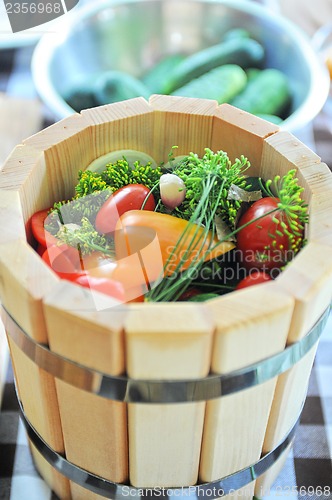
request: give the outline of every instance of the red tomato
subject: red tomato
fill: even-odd
[[[39,243],[36,249],[36,253],[37,251],[38,255],[42,257],[42,256],[46,250],[46,247],[40,244]]]
[[[58,246],[54,245],[47,248],[43,254],[42,258],[49,266],[52,270],[58,274],[58,276],[64,279],[73,280],[79,275],[86,274],[82,270],[81,265],[80,258],[78,250],[73,247],[65,245]]]
[[[46,247],[57,243],[58,240],[48,231],[44,227],[44,223],[50,209],[44,209],[33,214],[31,218],[31,227],[32,233],[37,242],[43,246]]]
[[[280,268],[293,257],[293,252],[290,247],[289,237],[281,227],[281,222],[286,223],[286,229],[291,232],[284,213],[278,209],[279,198],[266,197],[254,202],[246,212],[242,216],[239,221],[238,228],[251,221],[253,222],[239,231],[237,235],[237,248],[240,253],[239,258],[247,270],[255,269],[269,271]],[[274,222],[276,218],[280,223]],[[272,213],[267,213],[274,210],[276,210]],[[254,220],[260,217],[262,217],[258,220]]]
[[[60,246],[51,246],[44,251],[42,258],[57,275],[62,279],[68,280],[78,284],[101,292],[113,297],[122,302],[143,302],[144,298],[145,282],[143,277],[143,283],[139,282],[134,282],[136,269],[131,267],[124,261],[117,262],[111,259],[106,257],[100,252],[94,252],[89,255],[81,257],[77,249],[64,244]]]
[[[125,302],[125,291],[123,286],[120,282],[102,277],[91,276],[87,270],[80,270],[80,262],[77,250],[66,245],[59,246],[52,246],[45,250],[42,256],[42,258],[61,278],[78,284],[81,286],[95,290],[108,295],[122,302]]]
[[[83,266],[89,275],[97,278],[111,280],[119,283],[123,286],[126,302],[140,302],[144,300],[143,295],[147,290],[144,273],[138,260],[139,267],[126,258],[116,261],[106,257],[99,252],[94,252],[83,258]]]
[[[84,287],[92,289],[113,297],[118,300],[122,302],[126,300],[124,287],[120,282],[110,279],[98,277],[91,276],[88,274],[82,275],[73,280],[76,283]]]
[[[273,280],[272,279],[271,276],[265,272],[261,271],[253,271],[255,272],[251,272],[248,276],[243,279],[237,284],[236,289],[237,290],[248,287],[258,284]]]
[[[95,226],[98,231],[106,234],[114,231],[117,222],[120,216],[126,212],[132,210],[137,210],[141,209],[143,203],[150,191],[147,187],[141,184],[129,184],[119,189],[112,194],[101,207],[96,217]],[[155,208],[155,201],[153,196],[151,193],[144,206],[144,210],[148,210],[153,211]]]

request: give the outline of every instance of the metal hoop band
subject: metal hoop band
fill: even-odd
[[[165,488],[161,487],[151,488],[138,488],[127,485],[115,483],[99,476],[93,474],[68,461],[61,455],[52,449],[41,437],[28,420],[25,414],[21,403],[19,402],[21,417],[30,440],[43,457],[60,473],[81,486],[99,495],[116,500],[122,500],[125,498],[148,499],[162,498],[167,499],[171,497],[178,498],[189,498],[192,500],[213,500],[223,496],[247,485],[265,473],[279,458],[291,443],[295,435],[296,429],[299,423],[300,417],[287,435],[279,445],[250,466],[221,479],[207,483],[191,486],[172,488]]]
[[[71,385],[104,398],[131,403],[173,403],[206,401],[238,392],[263,383],[288,370],[308,353],[318,340],[326,324],[330,307],[323,314],[305,337],[276,354],[251,365],[227,374],[219,375],[210,375],[203,379],[163,380],[151,380],[131,379],[125,376],[112,376],[76,363],[51,351],[46,347],[36,342],[27,335],[6,310],[4,316],[7,332],[18,346],[35,364],[55,377]]]

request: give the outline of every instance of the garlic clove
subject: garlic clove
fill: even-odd
[[[180,205],[183,201],[185,197],[186,193],[186,186],[181,178],[174,174],[167,173],[162,175],[159,182],[160,189],[161,199],[164,205],[168,208],[172,210]]]

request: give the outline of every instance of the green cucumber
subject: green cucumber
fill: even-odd
[[[234,28],[232,29],[227,31],[224,35],[222,39],[224,41],[231,40],[229,39],[251,38],[251,35],[249,31],[244,28]]]
[[[91,108],[97,106],[98,104],[94,95],[94,86],[95,78],[84,80],[71,86],[66,92],[64,96],[64,100],[76,111],[79,112],[84,109]]]
[[[95,84],[94,95],[97,101],[101,105],[121,101],[141,96],[148,99],[151,94],[150,90],[138,79],[126,73],[119,71],[109,71],[104,73],[101,77],[97,79]]]
[[[261,71],[259,75],[250,80],[242,92],[234,98],[231,104],[241,109],[256,115],[262,114],[269,115],[276,115],[280,116],[288,106],[291,100],[291,94],[287,77],[280,71],[274,68],[270,68]]]
[[[163,94],[165,82],[170,74],[178,64],[184,60],[185,56],[181,54],[173,54],[163,58],[159,61],[153,66],[141,77],[141,81],[148,87],[152,94]]]
[[[220,297],[220,295],[212,292],[208,293],[202,293],[194,296],[188,299],[188,301],[193,302],[203,302],[216,298]]]
[[[247,78],[245,71],[240,66],[233,64],[229,64],[214,69],[206,73],[198,78],[194,79],[182,87],[174,91],[171,95],[199,98],[203,98],[216,100],[219,103],[229,102],[246,86]]]
[[[252,80],[258,76],[262,70],[258,68],[254,68],[252,67],[247,69],[246,70],[247,77],[248,79],[248,83],[251,79]]]
[[[183,86],[190,81],[219,66],[227,64],[235,64],[245,68],[252,66],[258,67],[263,64],[264,56],[264,48],[256,41],[252,39],[242,38],[232,38],[219,44],[206,48],[187,57],[180,63],[179,63],[169,75],[166,83],[164,89],[167,94],[171,93],[178,88]]]
[[[85,109],[94,107],[98,105],[98,103],[95,98],[94,93],[92,88],[82,86],[73,90],[66,95],[64,99],[71,108],[78,112]]]

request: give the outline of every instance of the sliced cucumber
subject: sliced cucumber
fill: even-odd
[[[92,162],[86,169],[87,170],[100,173],[105,169],[107,164],[113,163],[124,158],[127,160],[129,165],[133,168],[136,161],[139,161],[142,165],[146,164],[150,162],[152,168],[156,168],[157,164],[155,160],[149,155],[143,152],[129,149],[127,150],[124,149],[110,152],[104,155],[99,157]]]

